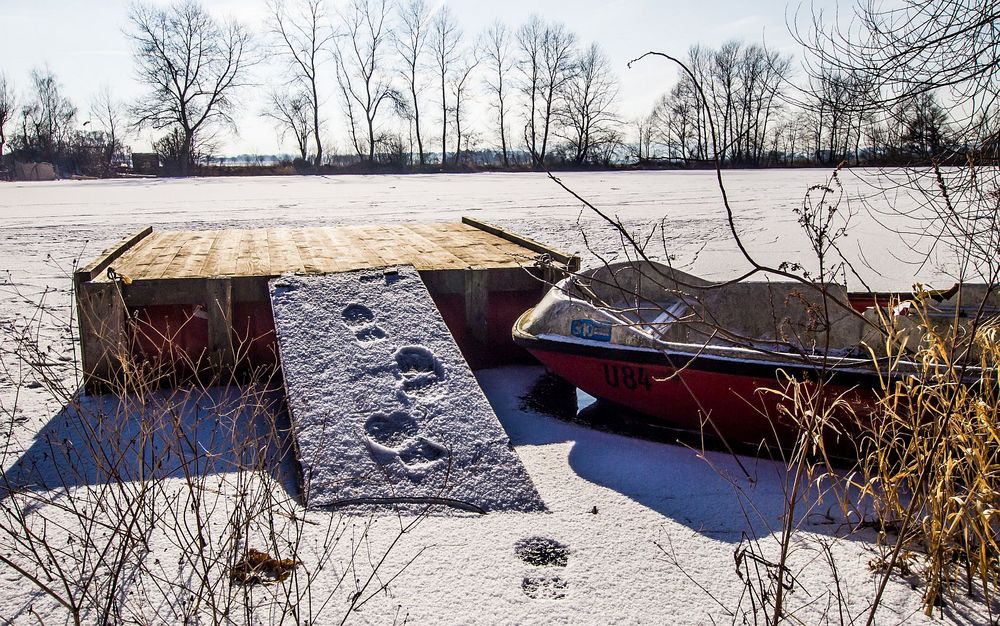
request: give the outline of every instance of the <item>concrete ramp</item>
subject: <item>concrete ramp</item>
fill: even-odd
[[[269,285],[288,403],[303,476],[303,488],[310,506],[338,506],[375,503],[438,503],[476,511],[541,511],[545,507],[415,269],[404,267],[394,271],[349,272],[322,276],[288,276],[271,280]]]

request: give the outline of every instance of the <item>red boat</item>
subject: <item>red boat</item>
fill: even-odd
[[[779,388],[779,370],[799,380],[826,379],[826,393],[843,396],[859,413],[870,407],[871,391],[879,385],[879,367],[866,345],[885,346],[878,327],[873,309],[864,317],[855,311],[843,285],[828,284],[819,289],[802,283],[769,281],[714,283],[651,261],[611,265],[574,275],[555,285],[538,305],[521,316],[513,327],[513,339],[558,375],[589,394],[642,413],[667,426],[714,435],[735,443],[786,443],[798,430],[778,409],[780,395],[762,390]],[[892,368],[896,377],[917,370],[917,364],[904,362]],[[903,321],[913,332],[902,341],[919,341],[920,331],[916,321]]]

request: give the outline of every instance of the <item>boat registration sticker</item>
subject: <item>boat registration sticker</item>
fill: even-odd
[[[571,321],[571,334],[579,338],[604,342],[611,342],[612,324],[586,319],[577,319]]]

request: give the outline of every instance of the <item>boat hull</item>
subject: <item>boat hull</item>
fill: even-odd
[[[800,431],[781,408],[786,402],[780,394],[769,391],[780,388],[778,367],[769,364],[732,362],[693,358],[688,355],[671,355],[669,351],[643,351],[540,339],[514,331],[514,339],[550,370],[590,395],[628,408],[648,416],[653,423],[679,429],[698,432],[736,444],[788,446]],[[824,388],[829,398],[840,396],[851,406],[850,422],[856,426],[856,417],[872,407],[871,380],[845,379]],[[849,440],[860,429],[849,428],[844,433]],[[799,372],[797,377],[808,378],[808,374]]]

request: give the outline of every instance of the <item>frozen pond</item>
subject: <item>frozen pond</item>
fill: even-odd
[[[609,256],[621,249],[621,240],[599,217],[541,173],[491,173],[480,174],[289,177],[76,181],[0,184],[0,229],[4,236],[0,251],[0,267],[36,274],[47,272],[36,264],[50,254],[62,262],[94,256],[108,243],[143,224],[168,229],[394,221],[458,221],[463,214],[498,223],[575,252]],[[708,171],[558,173],[576,193],[634,230],[653,256],[671,255],[678,265],[713,278],[734,277],[749,267],[734,246],[715,172]],[[757,261],[777,265],[784,261],[808,263],[811,255],[796,214],[810,186],[827,183],[831,171],[826,169],[734,170],[723,174],[738,230]],[[844,196],[839,207],[853,212],[850,234],[840,246],[866,284],[877,290],[908,289],[915,278],[931,282],[948,258],[935,258],[929,263],[884,227],[887,217],[868,213],[864,200],[878,211],[910,211],[916,203],[905,195],[877,196],[867,183],[877,180],[875,171],[843,171]],[[848,274],[849,288],[862,289],[863,283]],[[663,229],[651,230],[652,223],[662,223]]]
[[[478,371],[478,379],[549,513],[430,517],[409,534],[385,564],[390,571],[406,570],[353,619],[361,623],[599,623],[729,623],[745,589],[732,560],[747,533],[762,538],[762,549],[773,557],[772,531],[780,526],[786,471],[784,464],[645,441],[592,430],[535,412],[520,400],[543,373],[539,367]],[[239,228],[394,221],[456,221],[469,214],[583,255],[587,264],[623,255],[620,233],[542,174],[447,175],[238,178],[0,183],[0,331],[27,326],[46,357],[46,376],[75,386],[70,279],[75,260],[88,261],[120,237],[147,223],[162,229]],[[560,173],[577,193],[624,224],[656,259],[669,255],[677,266],[711,278],[734,277],[749,267],[734,245],[714,172]],[[753,256],[764,263],[807,262],[809,245],[796,220],[809,186],[828,182],[829,170],[725,171],[725,181],[739,230]],[[862,616],[874,594],[876,580],[867,565],[872,555],[872,535],[838,537],[846,522],[815,511],[799,520],[791,563],[801,592],[794,596],[795,617],[805,623],[837,623],[829,611],[833,585],[818,546],[830,545],[843,579],[853,581],[846,611]],[[908,289],[916,278],[930,282],[946,257],[919,266],[920,257],[860,207],[872,172],[844,172],[845,208],[858,209],[842,249],[873,289]],[[0,414],[10,421],[4,468],[30,448],[44,448],[36,434],[53,431],[64,400],[47,393],[11,348],[16,342],[0,334]],[[33,611],[47,617],[54,605],[2,566],[0,621],[25,622]],[[887,589],[878,623],[932,623],[919,615],[920,593],[893,577]],[[332,592],[336,569],[353,557],[344,548],[335,554],[334,566],[313,583],[317,596],[333,592],[335,607],[347,606],[347,589]],[[143,590],[144,621],[168,618],[171,599]],[[393,538],[394,516],[376,517],[371,536],[376,552]],[[300,555],[308,562],[325,538],[308,526]],[[532,545],[558,549],[558,560],[541,563],[531,557]],[[236,489],[220,474],[210,484],[226,503]],[[179,562],[175,548],[162,542],[154,546],[163,563]],[[913,199],[892,197],[892,209],[913,209]],[[870,201],[884,211],[891,201],[873,196]],[[339,619],[338,607],[323,616]],[[969,619],[986,619],[973,608]]]

